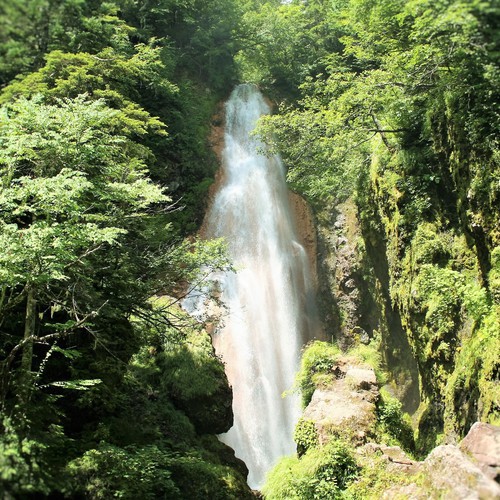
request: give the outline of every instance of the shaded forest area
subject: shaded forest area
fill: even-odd
[[[333,231],[334,213],[350,202],[361,231],[356,243],[358,283],[364,305],[358,323],[379,348],[396,385],[409,374],[392,329],[396,318],[418,368],[420,399],[411,439],[397,402],[382,404],[380,417],[404,432],[407,448],[423,455],[439,442],[462,437],[476,419],[499,425],[500,277],[499,43],[500,6],[497,0],[342,0],[274,1],[252,0],[161,0],[157,1],[5,0],[0,7],[0,403],[0,492],[7,498],[252,498],[245,481],[245,466],[214,436],[232,425],[231,394],[221,362],[214,355],[208,335],[178,308],[177,299],[203,269],[228,268],[223,241],[203,242],[184,238],[198,229],[217,162],[207,138],[215,105],[240,81],[255,81],[277,104],[275,114],[262,122],[260,132],[283,156],[291,186],[306,197],[315,210],[319,226]],[[330,473],[345,475],[324,488],[324,498],[334,498],[357,476],[356,467],[343,443],[323,451],[336,460],[332,470],[309,470],[307,481],[295,488],[298,499]],[[323,305],[329,331],[341,346],[359,348],[359,330],[352,329],[341,304]],[[326,346],[307,360],[303,380],[325,367]],[[288,484],[279,474],[274,483]]]
[[[214,355],[209,336],[181,312],[176,299],[188,283],[197,281],[199,270],[228,267],[222,242],[184,241],[185,236],[197,229],[203,214],[206,193],[217,164],[207,140],[213,108],[235,82],[233,33],[240,14],[233,1],[110,2],[70,0],[3,1],[0,10],[0,163],[1,167],[0,344],[0,401],[1,409],[0,470],[2,498],[78,497],[95,498],[223,498],[249,495],[245,480],[246,468],[214,436],[232,426],[231,393],[221,362]]]

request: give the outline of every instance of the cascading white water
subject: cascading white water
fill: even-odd
[[[223,180],[206,218],[206,238],[225,237],[236,272],[220,273],[213,278],[227,311],[218,330],[212,337],[217,354],[222,357],[233,393],[234,426],[219,438],[234,449],[238,457],[244,460],[249,469],[248,484],[255,489],[262,486],[266,474],[281,456],[295,452],[293,429],[301,411],[297,395],[281,396],[284,392],[292,388],[295,374],[299,366],[300,349],[314,321],[310,307],[311,287],[306,252],[299,243],[289,204],[284,169],[279,157],[258,154],[264,147],[251,133],[261,115],[269,113],[269,107],[255,85],[244,84],[236,87],[226,105],[225,148],[223,154]],[[192,299],[186,308],[193,310],[194,303]]]

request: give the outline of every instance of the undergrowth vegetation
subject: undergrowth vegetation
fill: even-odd
[[[269,475],[263,491],[265,498],[276,500],[302,500],[315,498],[321,500],[340,498],[341,492],[357,477],[359,468],[356,463],[353,452],[346,443],[340,440],[333,440],[323,447],[312,447],[301,457],[289,457],[282,459]]]

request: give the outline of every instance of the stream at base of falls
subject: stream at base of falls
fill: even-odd
[[[236,87],[226,104],[225,146],[223,153],[223,179],[205,218],[206,238],[225,238],[235,271],[215,274],[210,277],[225,311],[218,328],[212,335],[216,354],[222,358],[233,393],[234,426],[220,437],[221,441],[233,448],[249,469],[248,483],[253,488],[261,488],[266,474],[281,456],[295,453],[293,430],[301,412],[298,394],[283,395],[292,389],[300,360],[300,352],[304,342],[313,337],[317,324],[314,295],[306,251],[300,243],[289,203],[284,168],[278,156],[265,154],[265,146],[251,134],[259,117],[271,111],[257,87],[249,83]],[[194,294],[184,301],[184,307],[193,314],[201,315],[207,306],[202,296]]]

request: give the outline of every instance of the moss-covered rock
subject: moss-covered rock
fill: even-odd
[[[232,392],[225,373],[223,364],[216,356],[211,343],[210,337],[205,332],[194,332],[189,335],[186,344],[175,347],[164,354],[162,361],[164,372],[162,379],[162,387],[167,390],[176,406],[184,412],[194,424],[196,429],[200,433],[219,434],[227,431],[233,425],[232,400]]]
[[[221,361],[216,357],[208,334],[193,326],[185,331],[183,337],[176,329],[161,331],[135,319],[134,326],[144,342],[124,368],[124,378],[111,398],[113,411],[103,415],[97,428],[89,426],[84,436],[88,444],[87,452],[71,461],[66,471],[71,479],[68,488],[68,494],[94,499],[118,497],[131,499],[140,497],[177,499],[194,498],[216,498],[222,500],[254,498],[246,482],[248,470],[243,462],[235,457],[233,450],[219,441],[215,435],[226,430],[232,425],[231,392]]]
[[[301,369],[297,377],[297,384],[307,405],[304,410],[303,416],[296,427],[295,436],[300,455],[317,444],[324,445],[331,440],[339,437],[356,442],[364,442],[367,437],[375,434],[376,422],[376,406],[379,396],[377,376],[374,368],[368,362],[371,356],[378,372],[380,359],[373,348],[363,347],[342,355],[336,346],[323,342],[312,342],[303,353]]]

